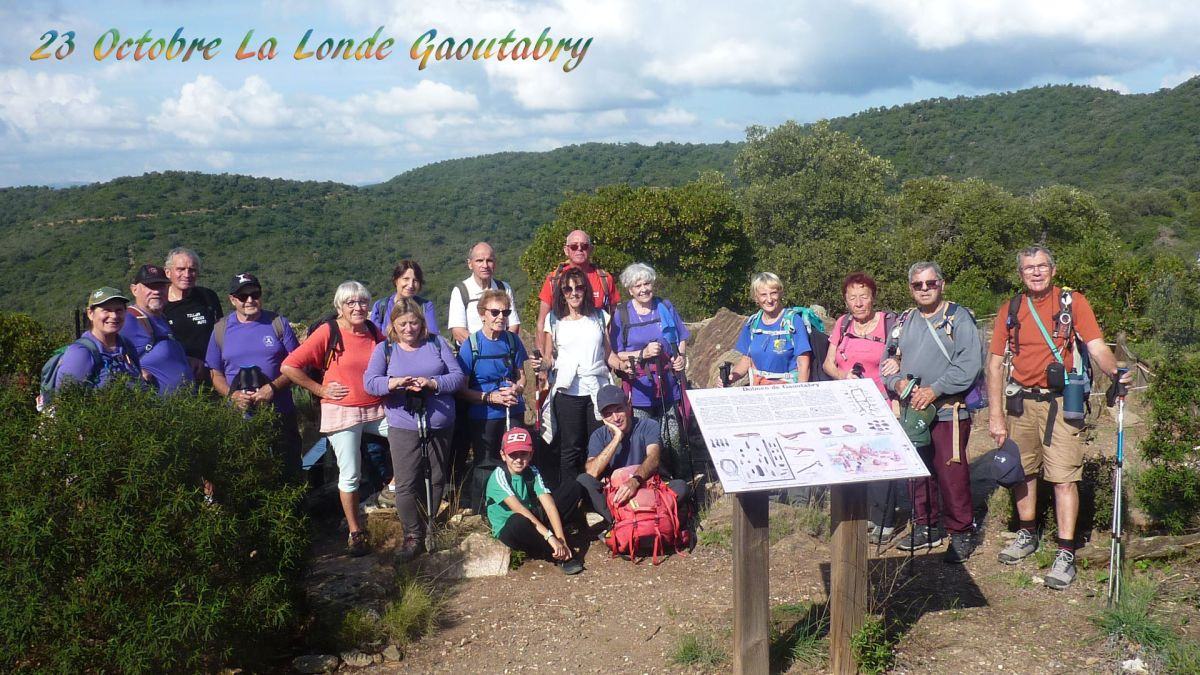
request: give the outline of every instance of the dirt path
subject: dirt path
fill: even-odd
[[[591,545],[585,555],[586,571],[569,578],[547,563],[532,560],[506,576],[465,581],[449,587],[444,622],[439,631],[408,647],[403,661],[369,668],[362,672],[460,672],[483,673],[536,672],[609,673],[727,672],[729,662],[705,666],[672,664],[672,655],[687,634],[709,637],[728,654],[732,641],[731,554],[719,531],[728,524],[728,500],[715,504],[704,521],[712,539],[687,556],[673,556],[660,566],[611,558],[603,545]],[[995,557],[1009,537],[1000,518],[989,519],[983,545],[964,566],[942,563],[941,549],[910,559],[900,551],[870,552],[875,605],[899,624],[893,673],[1050,673],[1113,672],[1121,658],[1091,620],[1103,606],[1102,570],[1081,568],[1076,583],[1063,593],[1043,588],[1039,563],[1031,558],[1014,567],[1000,564]],[[777,628],[785,633],[808,606],[827,602],[829,548],[825,537],[813,537],[800,526],[771,545],[770,594]],[[824,672],[824,664],[775,660],[787,672]],[[1103,453],[1112,422],[1102,420],[1095,448]],[[1183,606],[1196,624],[1200,624],[1200,610]],[[1107,539],[1099,533],[1091,546],[1107,546]]]

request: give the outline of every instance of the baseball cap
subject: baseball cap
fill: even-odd
[[[509,455],[533,451],[533,443],[532,438],[528,431],[519,427],[512,429],[505,433],[502,442],[502,454]]]
[[[103,304],[113,299],[118,299],[124,301],[127,305],[130,299],[113,287],[99,287],[87,295],[86,306],[89,308]]]
[[[229,294],[233,295],[236,294],[244,288],[250,286],[254,286],[261,289],[261,284],[255,275],[248,273],[242,273],[234,276],[231,281],[229,287]]]
[[[628,400],[623,389],[615,385],[609,384],[604,386],[598,391],[596,402],[597,410],[602,412],[608,407],[614,405],[622,405],[626,404]]]
[[[171,283],[162,268],[156,265],[151,264],[147,264],[141,266],[135,275],[134,282],[146,285],[161,284],[166,284]]]

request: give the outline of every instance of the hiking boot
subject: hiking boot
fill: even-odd
[[[931,550],[943,543],[945,535],[941,528],[927,525],[914,525],[915,532],[901,538],[897,548],[903,551],[910,551],[924,549]]]
[[[1050,571],[1044,577],[1044,586],[1056,590],[1066,589],[1074,580],[1076,576],[1075,556],[1071,550],[1059,549]]]
[[[1031,555],[1038,550],[1039,542],[1032,532],[1026,529],[1019,529],[1017,533],[1017,537],[1005,548],[999,553],[998,558],[999,562],[1006,564],[1016,564],[1021,560]]]
[[[406,536],[399,547],[396,552],[396,562],[403,563],[408,562],[424,551],[423,541],[419,538]]]
[[[368,540],[368,534],[364,531],[359,531],[350,533],[347,545],[347,552],[354,557],[359,557],[367,554],[370,550]]]
[[[561,564],[562,572],[566,575],[574,575],[582,572],[584,568],[581,560],[577,557],[572,557]]]
[[[950,542],[944,556],[944,561],[948,563],[962,563],[970,558],[976,546],[972,532],[950,533]]]

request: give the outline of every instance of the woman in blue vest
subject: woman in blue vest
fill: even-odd
[[[656,272],[644,263],[634,263],[625,268],[620,277],[620,282],[628,291],[630,300],[621,303],[615,308],[610,327],[610,342],[623,367],[626,378],[626,388],[630,394],[635,416],[661,420],[663,412],[681,401],[680,374],[684,372],[686,344],[691,335],[671,302],[655,295]]]
[[[508,330],[508,321],[512,311],[510,297],[503,289],[489,289],[482,293],[476,305],[481,321],[481,329],[471,334],[461,346],[457,357],[468,381],[457,397],[469,403],[466,426],[470,446],[473,450],[472,463],[465,476],[454,476],[452,480],[464,486],[460,506],[479,513],[488,475],[501,464],[500,451],[502,436],[513,426],[523,426],[525,408],[523,396],[526,382],[523,365],[529,359],[519,336]],[[540,366],[540,359],[531,359],[534,369]]]
[[[742,356],[732,370],[730,380],[731,384],[749,374],[751,385],[772,385],[808,381],[812,354],[804,318],[783,304],[783,286],[778,276],[769,272],[760,272],[753,277],[750,285],[752,298],[761,308],[746,321],[735,348]],[[717,386],[724,386],[718,379]]]
[[[409,259],[403,259],[395,267],[392,274],[392,281],[396,291],[394,295],[389,295],[375,302],[369,316],[370,320],[382,331],[386,331],[390,323],[392,310],[398,300],[408,298],[415,302],[422,308],[427,332],[431,334],[439,334],[434,304],[418,295],[424,285],[424,277],[422,269],[417,262]]]

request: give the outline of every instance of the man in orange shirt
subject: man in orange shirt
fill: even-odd
[[[563,249],[567,261],[558,265],[555,270],[547,275],[539,293],[539,313],[534,332],[537,346],[544,353],[549,353],[550,345],[546,343],[549,336],[546,320],[553,299],[554,285],[557,279],[567,267],[577,267],[586,273],[593,292],[593,303],[596,308],[605,310],[611,314],[611,309],[619,303],[620,295],[612,275],[593,265],[590,260],[592,246],[589,235],[581,230],[575,230],[568,234]]]
[[[1037,551],[1035,512],[1038,471],[1054,486],[1058,553],[1044,584],[1059,591],[1069,586],[1075,578],[1074,550],[1084,447],[1081,439],[1082,419],[1064,418],[1063,378],[1077,368],[1078,346],[1084,344],[1094,369],[1116,378],[1117,361],[1105,341],[1090,304],[1082,294],[1053,285],[1056,269],[1051,252],[1043,246],[1032,246],[1017,253],[1018,269],[1026,291],[999,307],[990,344],[987,371],[989,391],[989,432],[999,446],[1009,437],[1019,446],[1026,481],[1013,488],[1020,524],[1016,539],[998,555],[1001,563],[1014,564]],[[1012,375],[1005,381],[1006,359],[1011,358]]]

